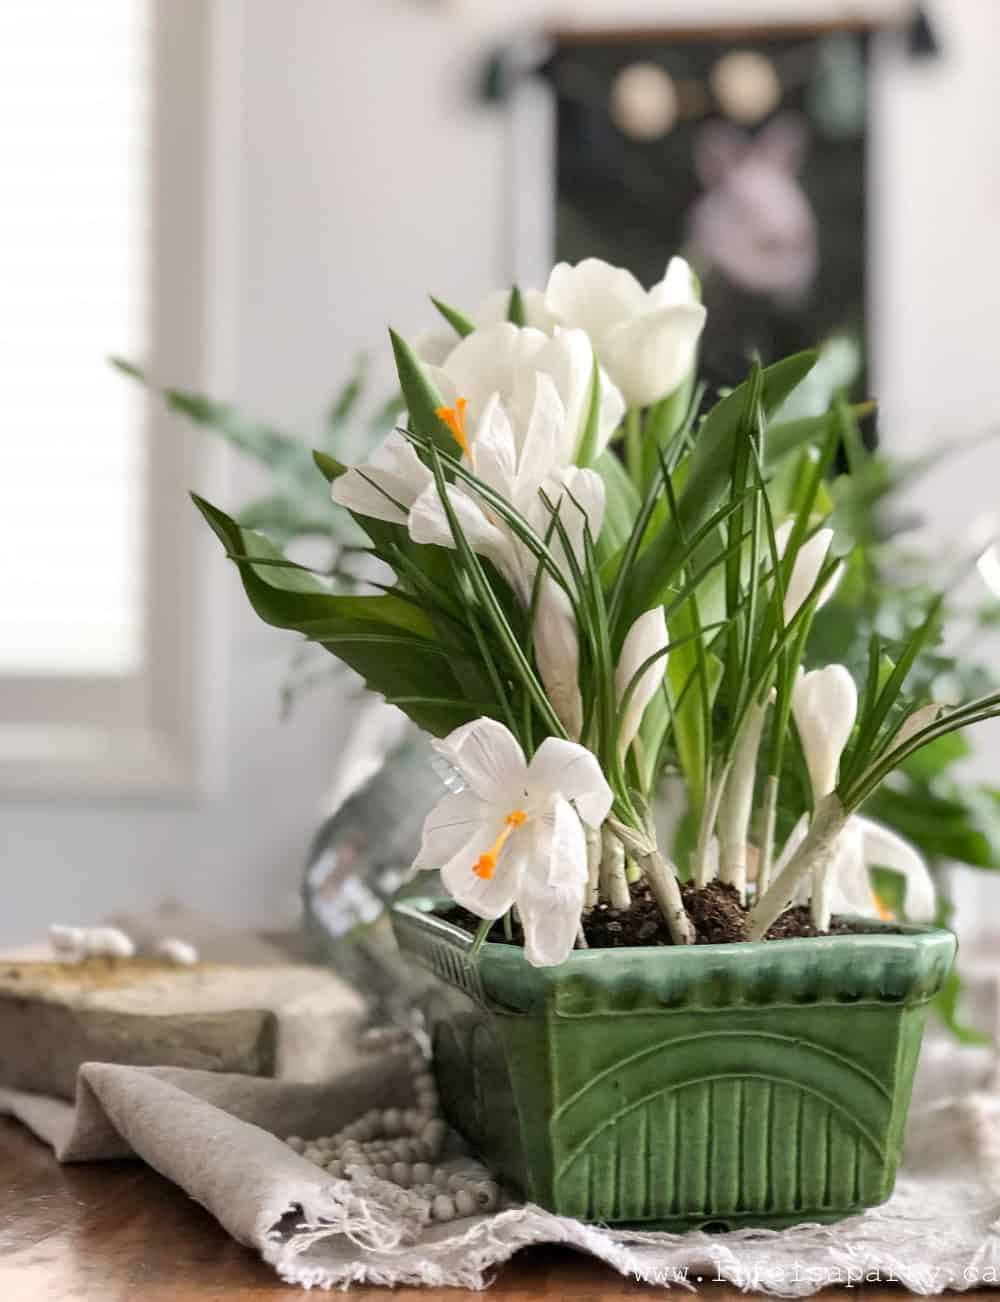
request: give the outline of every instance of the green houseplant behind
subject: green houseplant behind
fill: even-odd
[[[891,646],[873,637],[860,683],[841,664],[810,666],[812,618],[834,591],[854,539],[831,523],[825,480],[854,416],[842,403],[822,417],[780,423],[775,414],[815,361],[804,353],[752,373],[700,420],[694,360],[705,315],[691,271],[677,258],[648,293],[627,273],[593,260],[555,268],[544,293],[511,291],[468,316],[439,303],[453,338],[393,345],[407,416],[366,461],[350,469],[323,453],[315,461],[385,567],[386,583],[344,595],[214,507],[195,499],[230,556],[259,615],[336,654],[430,734],[455,779],[427,818],[413,871],[436,870],[453,903],[398,904],[394,923],[403,952],[442,979],[432,1000],[436,1071],[447,1114],[516,1191],[556,1210],[600,1221],[771,1225],[839,1216],[886,1198],[892,1188],[926,1004],[947,977],[955,940],[926,924],[936,907],[931,879],[914,848],[860,810],[882,781],[921,746],[1000,711],[998,693],[947,710],[905,691],[910,667],[938,634],[940,601],[934,597],[905,637]],[[692,836],[661,846],[649,810],[666,773],[682,779]],[[893,918],[872,887],[876,866],[902,877],[901,918]]]

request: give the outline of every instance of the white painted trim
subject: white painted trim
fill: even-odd
[[[128,679],[0,679],[0,796],[20,799],[58,797],[196,800],[216,787],[220,776],[223,702],[220,698],[223,599],[206,579],[207,534],[187,496],[192,484],[216,481],[219,459],[206,453],[206,440],[152,400],[147,435],[146,565],[146,644],[142,672]],[[222,29],[224,7],[193,0],[155,0],[152,62],[154,79],[150,357],[145,359],[151,376],[198,389],[226,388],[232,372],[234,164],[221,144],[233,114],[234,69],[239,64]]]

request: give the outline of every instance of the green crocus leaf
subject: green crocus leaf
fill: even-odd
[[[768,429],[764,448],[765,461],[769,468],[777,464],[789,453],[801,447],[805,443],[823,443],[832,429],[840,425],[841,415],[836,409],[816,416],[778,423]],[[875,410],[875,402],[865,402],[850,406],[849,413],[855,419],[862,419]]]
[[[522,329],[526,324],[526,313],[522,293],[517,285],[511,288],[507,317],[508,322]]]
[[[598,543],[598,552],[602,565],[608,557],[615,555],[623,548],[630,534],[640,506],[638,493],[624,466],[612,451],[606,449],[596,460],[592,467],[604,482],[606,494],[605,514],[601,533]]]
[[[449,428],[435,412],[443,405],[443,400],[410,347],[403,338],[394,331],[389,331],[399,380],[409,417],[412,430],[433,440],[447,457],[455,459],[460,450]]]
[[[465,337],[474,332],[475,324],[459,311],[431,295],[431,301],[435,308],[460,337]]]
[[[687,462],[683,488],[678,501],[677,518],[670,514],[638,557],[629,576],[627,590],[614,633],[619,647],[633,621],[641,614],[662,601],[675,576],[678,562],[684,551],[685,540],[710,518],[728,485],[736,442],[745,431],[746,409],[752,381],[748,380],[716,404],[705,418]],[[776,409],[814,366],[818,354],[811,351],[796,354],[762,371],[760,378],[760,400],[765,416]]]
[[[119,358],[110,358],[111,365],[121,373],[141,383],[150,390],[160,395],[169,409],[182,415],[197,425],[211,430],[241,452],[255,459],[277,475],[291,476],[301,479],[304,474],[311,474],[310,453],[306,445],[296,436],[249,419],[231,404],[218,401],[199,393],[156,385],[138,365]]]
[[[691,809],[700,814],[704,800],[704,778],[706,758],[711,739],[706,735],[704,706],[698,668],[698,649],[694,640],[688,640],[670,651],[667,666],[666,683],[672,705],[673,739],[679,765],[684,777]],[[709,717],[722,676],[722,662],[710,652],[706,657],[705,672]],[[669,622],[669,632],[672,639],[678,639],[694,630],[687,607],[683,607]]]
[[[420,726],[438,736],[490,709],[492,702],[469,700],[459,685],[452,662],[457,652],[441,647],[432,622],[414,602],[393,593],[375,596],[331,594],[310,574],[292,564],[263,536],[243,529],[225,513],[194,494],[195,503],[239,569],[247,597],[258,616],[270,625],[295,631],[320,644],[362,676],[369,688],[399,706]]]
[[[312,455],[315,465],[330,484],[346,472],[348,468],[334,457],[323,451],[314,449]]]
[[[593,364],[588,412],[576,459],[578,465],[585,467],[590,466],[593,461],[600,421],[601,397],[601,384],[600,369],[595,356]]]

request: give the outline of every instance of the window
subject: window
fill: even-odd
[[[156,432],[164,417],[137,387],[109,368],[110,354],[144,361],[157,373],[198,383],[201,371],[206,30],[205,7],[192,0],[5,0],[0,7],[0,792],[70,790],[177,794],[193,777],[194,555],[182,489],[193,477],[187,438]]]

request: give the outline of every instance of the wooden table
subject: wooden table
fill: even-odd
[[[342,1293],[312,1294],[284,1285],[254,1253],[231,1240],[210,1215],[178,1189],[138,1161],[58,1165],[47,1148],[14,1121],[0,1117],[0,1302],[263,1302],[281,1298],[341,1297]],[[665,1297],[662,1291],[628,1280],[584,1255],[563,1249],[538,1248],[525,1251],[499,1270],[496,1283],[486,1295],[451,1289],[436,1290],[355,1288],[348,1295],[352,1302],[458,1302],[460,1298],[485,1297],[494,1302],[531,1302],[569,1298],[576,1302],[605,1302],[625,1296]],[[906,1296],[900,1289],[882,1286],[825,1290],[822,1301],[899,1302]],[[698,1291],[711,1302],[734,1302],[747,1296],[726,1285],[706,1283]],[[982,1290],[976,1297],[999,1296],[994,1290]],[[690,1295],[682,1290],[671,1295],[679,1299]]]

